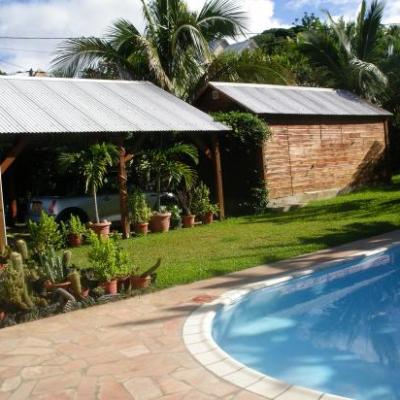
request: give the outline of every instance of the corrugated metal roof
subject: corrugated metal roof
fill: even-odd
[[[390,116],[391,113],[383,109],[373,105],[351,93],[346,91],[326,88],[320,88],[293,86],[287,86],[256,84],[247,84],[216,82],[211,82],[210,86],[219,91],[249,110],[257,114],[270,115],[295,115],[314,116],[318,115],[325,116]]]
[[[228,130],[225,126],[216,122],[208,115],[148,82],[47,78],[9,77],[0,77],[0,133],[28,133],[103,132],[160,132],[169,131],[192,132],[206,132]]]

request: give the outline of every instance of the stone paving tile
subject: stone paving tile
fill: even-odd
[[[132,396],[133,396],[135,400],[150,400],[157,399],[162,397],[163,393],[159,385],[152,379],[148,377],[134,377],[124,383],[124,386]]]
[[[85,400],[123,400],[127,399],[196,400],[224,399],[229,400],[259,400],[266,390],[283,399],[290,393],[280,393],[284,388],[261,381],[252,384],[258,393],[252,393],[214,375],[197,362],[186,349],[182,337],[183,325],[189,314],[199,306],[193,299],[211,299],[234,287],[265,279],[282,271],[299,268],[308,268],[314,264],[333,260],[338,257],[347,257],[355,252],[369,249],[373,246],[383,246],[400,239],[400,231],[333,249],[303,256],[292,260],[276,263],[271,266],[261,266],[221,277],[172,288],[119,302],[86,309],[0,330],[0,400],[60,400],[64,399]],[[213,367],[217,374],[221,367],[216,362]],[[298,391],[294,394],[300,399],[302,393]]]
[[[100,400],[129,400],[133,398],[132,396],[123,385],[123,384],[117,381],[112,377],[104,377],[100,379],[99,385],[98,398]]]
[[[97,386],[97,382],[99,380],[95,377],[91,377],[83,376],[77,388],[76,395],[76,400],[96,399]]]

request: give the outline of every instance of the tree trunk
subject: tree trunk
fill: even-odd
[[[157,199],[156,208],[157,206],[157,211],[160,212],[161,204],[160,198],[161,196],[161,177],[159,173],[157,174],[156,183]]]
[[[97,198],[97,194],[95,188],[93,188],[93,196],[95,211],[96,222],[99,223],[100,223],[100,221],[98,209]]]
[[[121,225],[123,237],[125,239],[129,238],[130,230],[129,214],[128,203],[127,175],[125,161],[126,155],[126,151],[123,145],[123,140],[121,137],[119,145],[119,173],[118,177],[119,183],[120,208],[121,220]]]

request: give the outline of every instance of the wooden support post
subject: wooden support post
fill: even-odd
[[[218,138],[217,138],[216,134],[212,134],[212,147],[214,167],[215,178],[215,182],[217,197],[217,202],[220,210],[219,214],[221,220],[225,218],[224,192],[223,189],[223,181],[221,161],[219,142]]]
[[[7,186],[8,190],[9,206],[9,211],[10,209],[9,215],[13,224],[17,221],[18,209],[18,205],[17,198],[15,181],[14,176],[14,171],[12,170],[8,172],[9,175],[7,181],[8,185]]]
[[[126,156],[126,151],[124,147],[123,138],[121,137],[118,144],[119,152],[119,186],[120,204],[121,220],[122,234],[124,239],[128,238],[130,234],[130,224],[129,217],[128,200],[127,177],[126,166],[125,162]]]
[[[16,159],[24,149],[29,142],[28,138],[22,138],[17,141],[15,145],[9,152],[1,163],[0,167],[3,175],[14,162]]]
[[[0,169],[0,252],[4,252],[7,246],[7,234],[6,229],[5,214],[3,197],[2,178],[1,167]]]

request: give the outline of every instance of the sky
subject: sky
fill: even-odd
[[[143,19],[141,9],[140,0],[0,0],[0,36],[43,36],[47,37],[92,36],[98,36],[104,33],[107,27],[115,20],[122,17],[131,20],[139,29],[143,29]],[[240,0],[241,5],[248,15],[248,28],[250,33],[257,33],[267,29],[281,26],[286,27],[292,25],[296,18],[301,18],[305,12],[323,16],[326,9],[334,16],[343,16],[347,19],[352,19],[356,16],[361,0]],[[13,40],[0,38],[0,69],[9,73],[34,69],[48,70],[50,62],[60,42],[56,40]],[[400,23],[400,0],[387,0],[384,19],[384,23]],[[204,0],[187,0],[190,8],[197,10],[204,4]]]

